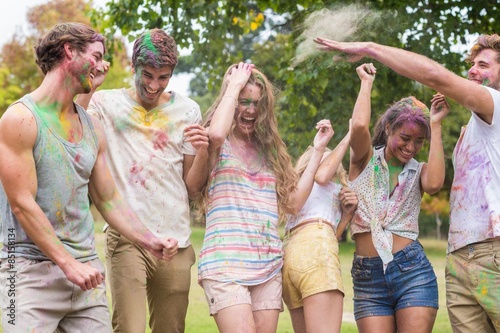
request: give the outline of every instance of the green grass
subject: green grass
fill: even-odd
[[[423,245],[426,253],[434,268],[438,280],[440,308],[438,311],[436,322],[434,326],[433,332],[446,333],[451,332],[445,301],[445,283],[444,270],[446,259],[446,241],[440,241],[432,239],[420,239]],[[215,322],[209,313],[203,290],[197,282],[197,262],[192,269],[190,300],[186,321],[186,333],[216,333],[218,332]],[[354,245],[352,241],[340,244],[340,258],[345,292],[344,305],[344,314],[352,314],[353,310],[352,293],[352,283],[350,273],[351,263],[354,250]],[[102,231],[103,223],[102,219],[97,215],[95,228],[96,236],[96,245],[99,257],[104,261],[104,245],[105,239]],[[285,306],[285,311],[280,314],[277,333],[292,333],[293,331],[289,314]],[[204,228],[200,227],[194,227],[191,239],[192,244],[197,255],[198,255],[203,241],[204,232]],[[346,315],[347,321],[343,322],[341,332],[346,333],[352,333],[357,332],[357,328],[354,322]],[[111,304],[111,296],[108,289],[108,296],[109,304]],[[149,327],[145,332],[151,333]]]

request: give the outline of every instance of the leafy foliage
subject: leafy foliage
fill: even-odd
[[[189,55],[181,58],[177,71],[191,73],[196,77],[189,83],[192,95],[205,111],[212,102],[226,68],[233,63],[241,61],[253,62],[264,71],[276,86],[279,99],[281,133],[292,155],[296,157],[313,141],[315,123],[323,118],[331,119],[336,133],[331,146],[335,145],[347,131],[347,125],[360,83],[355,72],[356,64],[333,62],[329,55],[319,55],[292,67],[306,18],[315,11],[326,8],[334,11],[345,7],[350,1],[323,1],[313,0],[285,1],[255,0],[251,1],[175,0],[110,0],[103,10],[90,13],[93,1],[75,0],[54,0],[32,8],[27,15],[31,32],[27,37],[18,33],[3,47],[0,59],[0,112],[23,94],[34,89],[43,78],[34,61],[33,49],[36,39],[58,22],[77,21],[93,25],[98,30],[107,35],[109,43],[108,48],[113,65],[102,88],[121,87],[129,84],[129,62],[122,35],[131,41],[147,28],[161,27],[173,35],[180,47],[191,51]],[[353,39],[369,40],[410,50],[429,56],[453,71],[465,75],[468,66],[463,62],[465,49],[456,46],[466,44],[474,34],[500,32],[500,24],[496,14],[499,4],[488,0],[477,0],[473,2],[462,0],[375,0],[357,2],[359,6],[380,14],[379,19],[363,18]],[[428,104],[434,92],[402,77],[376,63],[378,70],[373,92],[372,105],[374,119],[393,102],[407,95],[413,95]],[[450,186],[453,173],[450,156],[461,127],[467,122],[470,113],[452,101],[452,111],[444,123],[444,142],[447,158],[446,191]],[[427,153],[425,148],[419,156],[424,160]],[[333,21],[331,29],[340,28]]]
[[[44,4],[32,7],[27,14],[30,33],[26,36],[19,33],[14,34],[9,42],[3,45],[0,57],[0,99],[0,116],[6,110],[9,105],[24,95],[34,90],[43,80],[43,75],[35,62],[34,47],[38,38],[48,31],[57,23],[72,21],[84,23],[90,25],[90,19],[89,15],[92,3],[82,0],[53,0]],[[111,87],[121,87],[127,85],[130,74],[128,69],[129,61],[123,41],[116,39],[113,52],[114,60],[118,65],[112,67],[102,88]]]
[[[347,124],[360,86],[355,71],[357,64],[342,63],[324,66],[330,59],[325,54],[291,67],[305,20],[314,11],[324,8],[336,9],[352,2],[342,1],[299,0],[294,2],[281,0],[226,1],[200,0],[117,0],[108,2],[105,11],[93,13],[93,22],[99,25],[110,38],[118,31],[131,41],[146,29],[156,27],[164,29],[173,35],[180,47],[192,51],[190,56],[184,58],[177,69],[195,74],[190,86],[193,97],[206,109],[220,85],[221,78],[229,65],[239,61],[251,61],[264,71],[275,84],[279,92],[281,133],[292,155],[297,157],[313,139],[315,123],[323,118],[331,118],[336,134],[331,146],[336,144],[347,131]],[[360,40],[369,40],[410,50],[431,57],[456,73],[465,74],[467,68],[463,61],[465,50],[456,46],[469,42],[465,37],[480,33],[500,32],[500,23],[495,14],[499,5],[489,0],[470,1],[466,0],[374,0],[357,2],[360,6],[382,14],[378,20],[362,20],[359,32],[354,37]],[[374,119],[393,102],[405,96],[412,95],[429,104],[433,91],[398,75],[376,63],[378,70],[373,92],[372,105]],[[456,103],[452,103],[453,110],[444,123],[444,143],[447,156],[450,156],[461,127],[468,121],[469,113]],[[448,158],[446,190],[450,188],[453,170]],[[427,151],[423,150],[420,157],[425,160]],[[332,22],[332,29],[339,28]]]

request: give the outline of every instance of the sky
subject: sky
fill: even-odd
[[[26,16],[28,10],[32,7],[49,2],[51,0],[0,0],[0,48],[7,42],[10,40],[16,31],[21,31],[27,34],[28,32],[28,25]],[[174,90],[179,93],[184,95],[188,95],[189,83],[190,76],[186,74],[182,74],[180,75],[174,75],[170,81],[167,90]],[[104,5],[109,0],[93,0],[94,4],[99,7]]]

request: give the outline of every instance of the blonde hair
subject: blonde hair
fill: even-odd
[[[298,159],[295,166],[295,170],[299,177],[303,174],[312,156],[313,150],[313,146],[310,145]],[[348,176],[347,172],[341,163],[340,163],[333,177],[332,176],[332,181],[338,180],[340,184],[344,186],[348,186]],[[330,148],[326,148],[325,153],[333,151]]]
[[[492,49],[497,53],[496,60],[500,64],[500,36],[497,34],[493,34],[491,35],[482,35],[478,37],[467,56],[466,61],[468,63],[472,63],[477,55],[484,49]]]
[[[257,103],[257,111],[258,115],[255,124],[255,130],[254,135],[259,151],[263,154],[265,162],[272,170],[276,178],[276,189],[278,205],[278,210],[280,222],[284,222],[287,214],[291,212],[292,210],[289,194],[295,190],[299,178],[293,168],[291,157],[289,155],[285,144],[279,134],[277,123],[277,118],[275,112],[275,88],[263,73],[258,68],[253,68],[246,85],[257,85],[261,90],[261,96]],[[222,86],[216,99],[206,113],[202,125],[206,127],[210,126],[212,118],[228,87],[228,82],[227,78],[231,71],[237,64],[234,64],[229,67],[224,76]],[[198,201],[199,208],[205,214],[208,193],[208,189],[211,179],[209,179]],[[229,133],[230,136],[234,130],[234,122]]]

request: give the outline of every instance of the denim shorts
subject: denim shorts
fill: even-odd
[[[351,274],[353,280],[354,300],[354,315],[356,320],[370,316],[394,316],[397,310],[410,307],[430,307],[438,309],[438,289],[436,276],[430,263],[425,254],[421,245],[418,241],[414,241],[406,247],[394,254],[394,260],[389,263],[384,274],[382,260],[378,257],[365,257],[354,255],[353,264]]]

